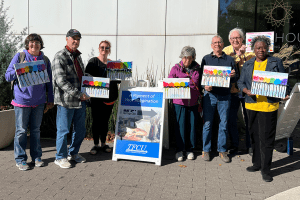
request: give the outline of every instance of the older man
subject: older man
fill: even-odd
[[[84,66],[80,55],[81,53],[76,49],[79,47],[81,36],[80,32],[75,29],[68,30],[66,37],[67,45],[55,55],[52,65],[54,96],[54,102],[57,106],[57,120],[56,118],[57,129],[56,149],[57,149],[55,164],[59,165],[62,168],[70,168],[71,166],[68,160],[73,160],[79,163],[82,163],[86,161],[82,156],[78,154],[82,142],[86,134],[85,123],[85,112],[86,106],[85,101],[90,98],[81,92],[81,82],[84,70]],[[67,135],[69,132],[72,120],[73,122],[72,142],[67,150]]]
[[[203,116],[204,120],[203,131],[203,147],[202,158],[206,161],[210,161],[210,157],[209,153],[211,150],[211,142],[212,128],[214,116],[215,109],[217,108],[220,118],[219,130],[218,135],[218,149],[219,155],[224,162],[231,162],[227,155],[227,149],[226,142],[228,133],[227,128],[227,123],[230,105],[230,88],[216,87],[208,86],[204,86],[205,90],[203,100]],[[231,82],[236,81],[235,76],[236,76],[235,71],[235,63],[233,58],[227,55],[222,51],[224,44],[222,39],[218,34],[212,38],[211,47],[213,50],[213,52],[203,57],[201,67],[203,70],[204,65],[219,66],[231,66],[232,70],[230,74],[231,78]]]
[[[244,122],[243,119],[240,124],[243,126],[241,130],[245,129],[247,151],[248,151],[251,156],[252,150],[251,146],[250,137],[248,130],[248,118],[246,113],[245,104],[245,100],[244,96],[237,88],[236,84],[233,82],[231,89],[231,102],[229,114],[228,126],[228,130],[231,141],[231,149],[232,149],[231,153],[235,154],[238,150],[239,142],[239,136],[237,124],[237,115],[240,104],[241,101],[242,105],[244,118]],[[233,28],[229,33],[228,38],[231,44],[223,49],[224,52],[234,58],[235,62],[237,66],[237,72],[239,76],[242,69],[244,63],[254,57],[256,56],[253,52],[245,52],[246,47],[243,43],[244,35],[243,31],[239,28]]]

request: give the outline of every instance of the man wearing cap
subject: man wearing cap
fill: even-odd
[[[80,43],[81,35],[79,31],[75,29],[68,30],[66,37],[67,45],[61,50],[57,52],[52,63],[54,101],[57,106],[57,117],[56,121],[57,129],[56,148],[57,150],[55,164],[59,165],[62,168],[70,168],[71,166],[68,160],[73,160],[78,163],[82,163],[86,161],[82,156],[78,154],[82,142],[86,134],[85,123],[85,117],[86,101],[90,98],[81,92],[81,82],[84,70],[84,66],[80,54],[82,53],[77,50]],[[69,132],[72,120],[73,122],[72,142],[67,150],[67,135]]]

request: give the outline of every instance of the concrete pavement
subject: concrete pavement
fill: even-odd
[[[232,163],[223,163],[219,157],[214,157],[211,162],[206,162],[202,160],[200,152],[196,152],[196,159],[191,161],[187,160],[179,163],[174,159],[175,149],[163,150],[163,155],[162,166],[157,166],[152,163],[122,160],[116,162],[111,160],[112,153],[100,153],[94,156],[90,155],[89,151],[94,142],[85,140],[80,150],[80,154],[86,158],[88,162],[77,164],[73,162],[73,168],[69,169],[62,169],[58,166],[54,164],[55,155],[56,151],[55,146],[55,140],[47,139],[42,139],[41,141],[43,152],[42,158],[45,163],[45,167],[39,168],[31,165],[33,169],[28,171],[19,171],[15,164],[12,145],[4,149],[0,150],[0,199],[10,200],[21,199],[71,199],[75,200],[102,199],[138,200],[143,199],[147,200],[168,199],[223,200],[264,199],[293,188],[300,186],[300,138],[294,138],[294,155],[290,157],[285,153],[274,152],[272,167],[273,182],[267,183],[262,180],[260,172],[248,173],[245,168],[251,165],[251,158],[248,154],[232,157]],[[29,155],[29,149],[27,149],[27,155]],[[32,161],[29,157],[28,162]]]

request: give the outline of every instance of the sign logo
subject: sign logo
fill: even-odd
[[[276,1],[269,10],[267,7],[266,10],[264,12],[266,15],[267,22],[272,24],[272,26],[276,26],[278,27],[282,25],[283,27],[285,24],[285,22],[287,22],[287,24],[292,17],[291,14],[292,16],[293,11],[291,11],[292,6],[288,6],[288,3],[284,3],[283,0],[276,0]],[[273,15],[276,9],[284,10],[284,13],[282,19],[275,19]]]
[[[141,154],[145,154],[149,152],[146,150],[147,146],[148,145],[140,145],[132,144],[128,144],[128,149],[127,147],[126,152],[137,153]]]

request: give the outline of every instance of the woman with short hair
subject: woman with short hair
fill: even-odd
[[[189,46],[185,46],[182,50],[180,56],[179,56],[182,60],[172,68],[168,77],[169,78],[190,78],[190,83],[191,99],[173,99],[173,101],[176,117],[175,132],[176,140],[176,144],[177,148],[175,157],[179,161],[183,161],[183,151],[186,151],[187,158],[191,160],[194,159],[194,155],[193,150],[196,144],[196,126],[199,114],[198,111],[198,100],[200,96],[200,92],[198,87],[201,77],[199,64],[195,60],[196,56],[196,52],[194,48]]]
[[[52,84],[51,64],[48,59],[41,50],[44,48],[44,44],[40,35],[34,33],[27,36],[25,40],[25,48],[27,49],[20,53],[17,53],[12,60],[6,72],[5,77],[8,82],[13,81],[14,98],[11,103],[14,107],[15,111],[15,122],[16,128],[14,142],[14,153],[16,165],[19,169],[24,171],[30,169],[26,162],[27,160],[26,150],[27,138],[27,129],[29,124],[30,134],[30,153],[32,160],[36,167],[40,167],[44,166],[44,162],[41,160],[42,152],[40,141],[40,128],[42,120],[45,103],[47,103],[45,111],[46,111],[54,106],[53,101],[54,103]],[[50,82],[37,85],[33,85],[20,88],[14,65],[21,62],[27,62],[37,61],[39,60],[44,60]],[[46,94],[46,90],[48,90],[48,95]],[[23,61],[21,59],[22,56]]]
[[[250,172],[261,171],[262,179],[267,182],[271,182],[273,179],[271,175],[271,164],[276,132],[277,116],[279,105],[280,98],[269,97],[252,94],[251,91],[252,78],[254,70],[286,73],[281,59],[274,57],[268,55],[269,46],[271,45],[270,39],[264,36],[258,36],[251,40],[251,48],[254,52],[256,57],[252,58],[244,64],[240,78],[238,82],[238,88],[246,94],[245,101],[245,106],[247,111],[249,132],[250,133],[253,151],[253,155],[252,160],[253,166],[248,167],[246,171]],[[282,100],[287,100],[289,96],[287,96]]]

